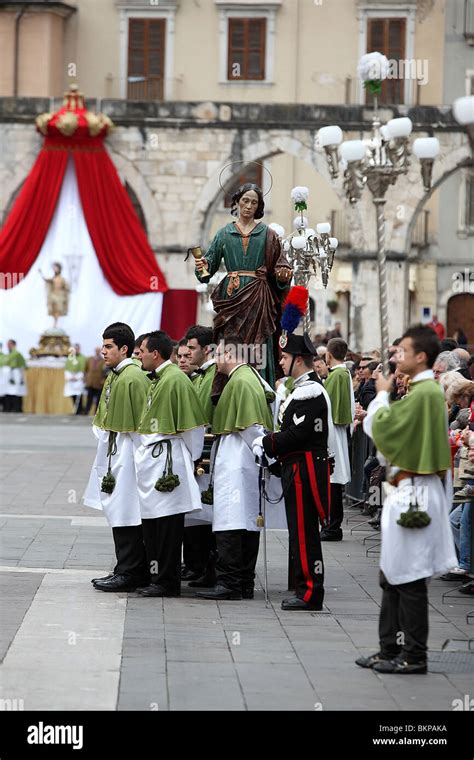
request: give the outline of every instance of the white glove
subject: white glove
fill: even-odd
[[[263,436],[258,436],[260,437],[255,438],[253,442],[252,443],[252,451],[255,457],[261,458],[264,454],[264,451],[262,443],[263,443]]]

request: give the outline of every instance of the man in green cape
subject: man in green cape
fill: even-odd
[[[355,402],[351,376],[345,365],[344,360],[347,353],[347,343],[341,338],[333,338],[328,341],[326,359],[329,369],[329,373],[324,383],[324,387],[330,399],[334,429],[335,450],[334,454],[335,462],[334,471],[331,476],[331,505],[329,526],[321,532],[321,541],[340,541],[343,537],[342,526],[343,514],[343,485],[351,481],[351,472],[349,454],[349,429],[353,422],[355,411]]]
[[[105,365],[111,369],[103,387],[97,411],[93,421],[93,430],[98,442],[98,449],[84,497],[84,503],[88,506],[103,510],[113,533],[117,563],[112,575],[93,580],[94,588],[103,591],[133,591],[138,586],[148,584],[148,572],[145,555],[135,469],[133,435],[138,428],[146,400],[149,382],[144,373],[131,359],[134,343],[134,334],[129,326],[119,322],[111,325],[104,330],[102,353]]]
[[[228,379],[214,412],[212,431],[218,437],[214,445],[213,484],[213,529],[215,533],[218,553],[216,567],[216,586],[212,590],[197,593],[198,597],[217,600],[253,598],[255,571],[259,545],[260,529],[258,524],[259,510],[259,469],[252,451],[252,442],[258,437],[273,429],[272,417],[260,376],[244,362],[243,345],[238,337],[230,336],[218,346],[216,357],[217,371],[226,374]]]
[[[186,516],[183,546],[183,556],[184,566],[181,579],[189,581],[190,587],[213,587],[215,583],[215,571],[216,543],[212,528],[212,506],[203,503],[201,512],[192,513]],[[211,399],[211,392],[216,372],[216,364],[213,355],[214,346],[212,328],[199,325],[195,325],[188,329],[185,337],[190,355],[190,362],[194,369],[191,378],[209,422],[211,425],[215,408]],[[196,465],[197,480],[201,493],[209,487],[210,458],[213,439],[210,425],[205,434],[203,450]]]
[[[171,597],[180,595],[181,549],[183,537],[185,513],[202,510],[201,494],[194,476],[194,460],[198,458],[202,450],[206,417],[195,389],[189,379],[170,359],[173,347],[170,337],[163,330],[146,334],[141,346],[141,360],[151,382],[137,436],[135,456],[139,497],[147,559],[151,575],[151,584],[138,591],[142,597]]]
[[[393,387],[393,375],[387,379],[380,375],[376,381],[377,396],[370,404],[363,424],[365,432],[372,438],[377,448],[377,456],[381,464],[389,463],[388,480],[392,487],[384,501],[381,520],[382,538],[380,565],[380,582],[383,592],[379,623],[380,651],[368,657],[358,658],[357,665],[385,673],[410,674],[427,672],[428,605],[427,580],[436,573],[445,572],[456,564],[456,554],[448,516],[452,493],[451,482],[451,463],[446,406],[442,390],[434,379],[432,367],[441,347],[435,332],[426,326],[418,325],[408,329],[399,343],[396,357],[398,369],[411,378],[409,393],[403,399],[390,403],[390,392]]]
[[[24,372],[26,367],[26,363],[24,357],[17,349],[17,345],[15,340],[11,339],[7,341],[8,353],[3,362],[3,366],[9,369],[7,376],[7,391],[5,395],[5,412],[21,412],[22,404],[22,399],[26,394],[26,385],[24,379]]]
[[[85,388],[84,377],[87,359],[80,351],[80,345],[76,344],[70,349],[64,369],[65,382],[64,391],[64,396],[72,398],[74,405],[76,414],[81,414],[83,410],[82,407],[82,396]]]

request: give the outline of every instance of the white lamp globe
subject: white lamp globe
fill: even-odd
[[[340,145],[343,139],[343,135],[342,131],[340,127],[335,125],[321,128],[318,133],[317,138],[317,143],[323,147],[335,145]]]
[[[308,220],[306,217],[296,216],[293,222],[294,229],[299,229],[308,227]]]
[[[316,227],[318,234],[330,234],[331,230],[331,226],[330,223],[326,222],[324,223],[318,223]]]
[[[439,142],[437,138],[417,138],[413,144],[413,153],[420,159],[434,159],[438,155],[440,148]]]
[[[453,113],[454,117],[459,124],[463,125],[474,124],[474,95],[470,96],[466,96],[456,99],[453,104]]]
[[[398,118],[392,119],[387,123],[386,128],[390,138],[394,139],[407,137],[411,134],[413,125],[411,120],[407,117]]]
[[[342,159],[348,162],[355,161],[359,161],[363,159],[366,153],[366,147],[362,140],[350,140],[342,143],[340,150],[341,155]]]
[[[283,226],[277,223],[272,223],[268,225],[270,226],[268,227],[274,230],[278,237],[283,238],[285,235],[285,230]]]
[[[338,247],[339,242],[337,238],[333,237],[330,237],[329,240],[329,245],[332,250],[336,250]]]
[[[291,240],[291,244],[294,249],[297,250],[301,250],[305,248],[306,246],[306,237],[303,235],[295,235]]]
[[[314,237],[316,233],[314,229],[312,228],[306,228],[305,230],[305,234],[306,238]]]

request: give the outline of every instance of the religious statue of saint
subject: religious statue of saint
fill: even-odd
[[[50,278],[45,278],[40,269],[40,273],[47,285],[47,300],[48,314],[54,318],[54,327],[57,328],[58,317],[67,315],[68,311],[68,303],[70,288],[68,283],[61,274],[62,268],[61,263],[55,262],[53,264],[54,275]]]
[[[280,327],[281,305],[292,277],[292,270],[281,247],[280,239],[275,231],[260,221],[264,214],[264,200],[261,188],[251,183],[245,183],[233,194],[231,212],[237,219],[218,230],[208,250],[203,257],[195,261],[196,275],[200,282],[208,282],[218,269],[223,259],[228,273],[214,291],[211,297],[216,315],[214,321],[214,339],[216,343],[231,336],[237,336],[245,346],[264,347],[264,364],[258,371],[273,388],[279,367],[278,342]]]

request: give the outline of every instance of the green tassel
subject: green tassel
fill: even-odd
[[[421,528],[425,527],[431,523],[431,519],[427,512],[411,506],[408,511],[401,513],[400,517],[397,521],[397,524],[406,528]]]
[[[301,202],[297,202],[294,204],[295,210],[296,211],[301,213],[302,212],[308,208],[306,202],[304,201],[299,201]]]
[[[170,474],[164,475],[157,480],[154,487],[158,491],[165,492],[169,492],[173,491],[176,487],[180,485],[180,480],[178,475],[172,473],[168,473]]]
[[[112,473],[109,470],[103,478],[101,484],[101,491],[110,494],[114,491],[116,480]]]
[[[201,492],[201,502],[208,505],[213,505],[213,488],[214,487],[210,486],[205,491]]]

